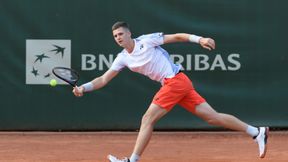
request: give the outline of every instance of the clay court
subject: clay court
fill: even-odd
[[[155,132],[147,148],[142,157],[141,162],[227,162],[287,162],[288,158],[288,132],[280,131],[282,132],[270,132],[268,144],[268,151],[264,159],[258,159],[258,146],[245,134],[234,132]],[[3,162],[107,162],[106,157],[109,153],[114,154],[120,157],[130,155],[137,134],[134,132],[68,132],[61,133],[45,132],[4,133],[0,133],[0,161]]]

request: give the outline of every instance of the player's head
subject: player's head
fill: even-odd
[[[131,42],[131,33],[129,27],[129,25],[125,22],[120,21],[116,22],[112,27],[112,30],[113,36],[118,45],[125,48],[125,45],[130,42]]]

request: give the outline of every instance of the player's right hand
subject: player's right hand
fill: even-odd
[[[83,96],[84,90],[85,89],[81,86],[79,87],[75,86],[73,89],[73,91],[72,91],[76,97],[80,97]]]

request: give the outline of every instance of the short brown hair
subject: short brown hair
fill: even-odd
[[[125,28],[129,30],[130,30],[129,25],[128,23],[121,21],[119,21],[115,23],[112,27],[112,31],[113,31],[121,27]]]

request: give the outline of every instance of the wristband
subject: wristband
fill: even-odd
[[[84,92],[89,92],[94,90],[94,86],[92,82],[89,82],[82,85],[83,89],[84,87]]]
[[[188,41],[195,43],[199,43],[199,42],[202,37],[200,36],[194,35],[190,35],[188,39],[190,40]]]

